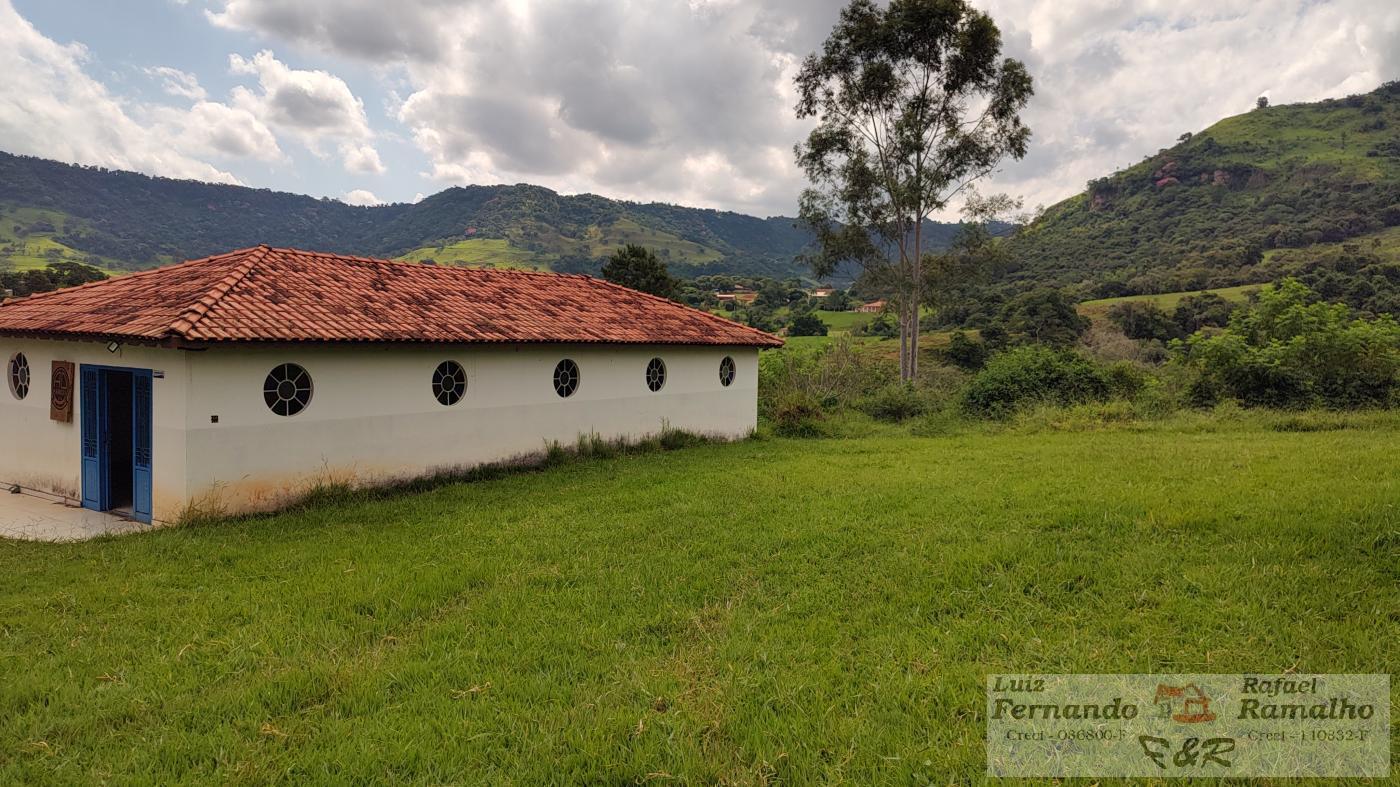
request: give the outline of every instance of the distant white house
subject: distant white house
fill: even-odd
[[[0,304],[0,356],[6,363],[7,390],[0,394],[0,485],[67,497],[88,508],[117,511],[142,521],[173,521],[190,507],[235,512],[275,508],[319,482],[373,483],[477,465],[539,451],[550,441],[573,442],[582,434],[636,439],[669,426],[726,438],[743,437],[755,427],[758,349],[782,344],[776,337],[666,300],[584,276],[430,266],[261,246]]]
[[[881,299],[857,306],[854,310],[859,313],[878,313],[885,310],[887,303],[885,300]]]

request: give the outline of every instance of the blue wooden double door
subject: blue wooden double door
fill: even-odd
[[[152,414],[152,370],[82,364],[80,372],[80,402],[82,469],[82,503],[85,508],[124,514],[143,522],[150,522],[152,515]]]

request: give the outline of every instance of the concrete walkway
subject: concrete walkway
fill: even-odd
[[[150,530],[152,526],[114,515],[71,506],[26,494],[15,494],[0,490],[0,538],[46,541],[73,541],[89,539],[108,534],[121,534]]]

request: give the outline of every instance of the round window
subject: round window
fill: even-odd
[[[434,396],[439,403],[446,406],[454,405],[463,398],[467,385],[466,375],[462,366],[454,361],[444,361],[437,366],[432,376],[432,391]]]
[[[580,379],[580,373],[578,365],[570,359],[563,359],[556,365],[553,375],[553,381],[555,389],[559,396],[567,398],[575,393],[579,385]]]
[[[657,357],[650,360],[646,368],[645,378],[647,387],[653,392],[658,392],[664,386],[666,379],[666,367],[661,358]]]
[[[27,395],[30,385],[30,368],[26,356],[22,353],[17,353],[8,361],[7,372],[7,379],[11,393],[18,399],[24,399]]]
[[[264,385],[265,402],[271,411],[280,416],[290,416],[298,414],[308,406],[313,394],[313,386],[311,378],[304,368],[296,364],[286,363],[276,367],[267,375]]]
[[[721,384],[726,387],[731,385],[735,378],[736,374],[736,367],[732,357],[726,356],[721,360],[719,368],[719,376]]]

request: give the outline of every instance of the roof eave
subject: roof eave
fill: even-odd
[[[547,345],[551,344],[629,346],[749,347],[762,349],[783,347],[785,343],[781,338],[769,336],[769,341],[636,341],[585,339],[521,339],[517,338],[464,340],[406,339],[333,339],[317,338],[297,339],[293,338],[271,339],[215,339],[187,338],[177,335],[155,337],[113,333],[93,333],[33,330],[0,329],[0,337],[65,341],[118,342],[122,344],[192,350],[203,350],[218,346],[353,345],[396,346],[455,345]]]

